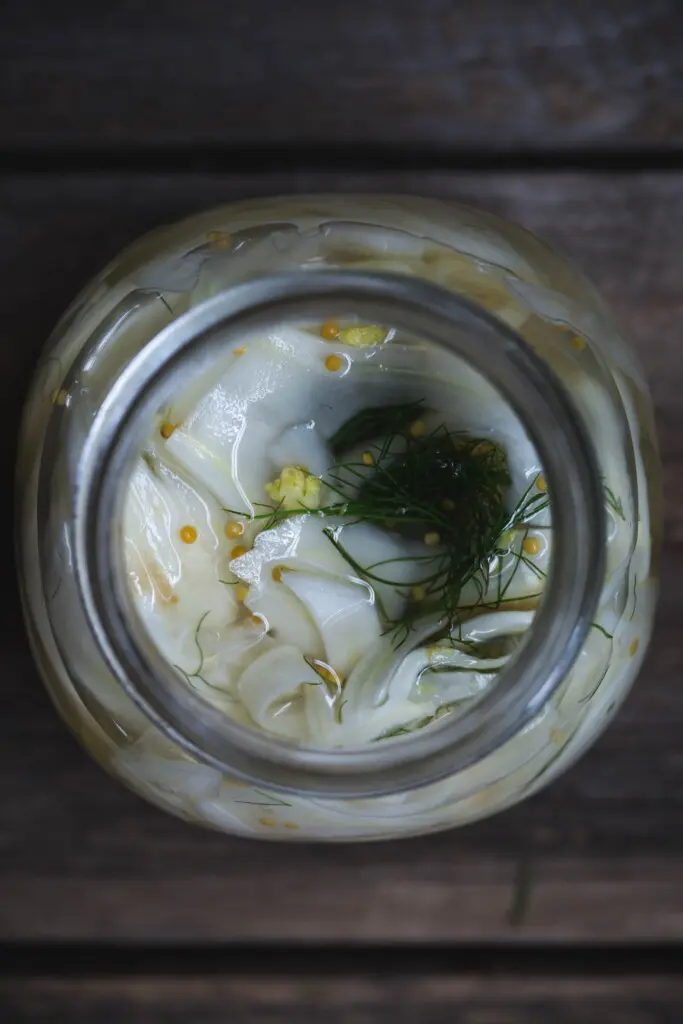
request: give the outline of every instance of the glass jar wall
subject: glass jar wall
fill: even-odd
[[[601,301],[587,282],[542,243],[515,225],[451,204],[408,198],[338,196],[250,201],[215,210],[148,236],[126,251],[87,288],[58,325],[38,368],[25,413],[19,466],[21,583],[27,622],[38,666],[61,713],[91,755],[143,796],[181,817],[230,832],[268,838],[371,839],[447,828],[491,814],[535,791],[574,760],[606,726],[638,671],[650,634],[656,589],[658,470],[649,399],[641,372]],[[531,720],[497,749],[436,783],[363,798],[332,798],[243,779],[183,747],[131,699],[108,665],[100,644],[84,623],[74,549],[75,496],[79,465],[94,420],[123,371],[168,326],[236,284],[279,272],[328,268],[407,275],[459,294],[516,332],[563,386],[596,449],[604,496],[606,570],[598,607],[574,665]],[[295,339],[276,325],[267,340],[232,347],[219,369],[223,398],[268,377],[267,393],[280,409],[277,422],[257,416],[239,487],[213,460],[210,436],[235,447],[225,430],[225,404],[210,423],[196,413],[216,383],[159,411],[136,476],[131,477],[122,540],[133,598],[158,647],[194,691],[231,719],[285,741],[338,746],[409,741],[480,695],[511,652],[500,643],[528,631],[544,588],[552,542],[552,493],[548,501],[543,467],[513,416],[482,387],[467,405],[464,365],[453,371],[454,402],[464,413],[448,429],[503,451],[512,483],[505,498],[509,521],[486,551],[486,593],[459,591],[458,634],[428,636],[393,667],[414,665],[405,682],[363,704],[362,658],[386,633],[387,621],[367,609],[332,634],[317,614],[321,578],[343,572],[318,534],[339,525],[333,497],[324,502],[337,516],[322,522],[320,488],[332,486],[330,452],[341,429],[371,408],[409,409],[397,433],[423,459],[422,436],[446,429],[440,411],[451,399],[437,388],[422,407],[423,392],[385,386],[410,373],[446,384],[450,365],[383,325],[345,321],[332,309],[328,318],[300,325]],[[385,583],[375,564],[407,557],[395,548],[402,524],[382,522],[366,539],[379,556],[354,558],[354,572],[374,598],[397,605],[387,614],[393,623],[431,592],[422,572]],[[264,557],[264,542],[294,526],[315,532],[315,543],[300,551],[313,584],[279,547]],[[166,548],[169,564],[134,564],[150,530],[169,520],[175,543]],[[377,476],[390,449],[360,435],[352,463]],[[306,675],[286,682],[295,620],[305,632]],[[347,371],[351,390],[337,401],[345,415],[321,414],[329,379]],[[292,371],[304,361],[321,366],[309,392],[318,404],[303,411],[301,386]],[[165,490],[170,480],[192,485],[195,506]],[[444,550],[444,537],[421,524],[418,543]],[[255,588],[249,554],[257,551],[268,587]],[[160,634],[158,610],[184,624]],[[436,555],[410,546],[413,567]],[[239,663],[239,678],[222,676],[224,662]],[[391,702],[402,684],[412,707]],[[185,558],[184,576],[168,566]]]

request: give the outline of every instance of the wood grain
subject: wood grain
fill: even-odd
[[[656,638],[640,681],[616,722],[584,760],[548,791],[493,820],[456,832],[398,843],[351,847],[271,846],[200,832],[148,808],[89,762],[63,730],[36,679],[23,639],[11,575],[2,578],[9,605],[1,625],[4,698],[0,729],[0,936],[10,939],[230,940],[321,939],[363,942],[541,938],[549,941],[683,939],[683,687],[683,649],[680,642],[683,558],[683,362],[680,355],[683,175],[405,175],[357,176],[264,174],[260,177],[221,176],[19,177],[0,180],[0,279],[3,283],[6,339],[0,350],[5,397],[0,412],[2,469],[7,473],[21,395],[40,346],[51,324],[86,276],[142,230],[211,203],[254,193],[336,189],[412,191],[466,199],[520,220],[564,249],[591,274],[633,336],[651,378],[660,426],[668,503],[663,589]],[[529,879],[528,904],[520,922],[510,925],[509,914],[523,872]]]
[[[407,1024],[418,1019],[433,1024],[614,1024],[679,1024],[683,1010],[683,981],[670,977],[583,977],[455,974],[409,977],[386,974],[375,977],[352,974],[340,978],[307,973],[289,978],[270,974],[266,962],[264,976],[257,978],[203,976],[78,979],[41,978],[0,981],[0,1007],[4,1024],[19,1024],[29,1020],[41,1024],[91,1024],[94,1020],[106,1024],[125,1020],[131,1024],[177,1024],[182,1021],[216,1024],[230,1018],[244,1024],[276,1024],[304,1019],[308,1024],[361,1024],[390,1021],[394,1024]]]
[[[407,160],[416,144],[440,150],[480,149],[629,146],[679,143],[683,137],[681,42],[683,35],[683,9],[677,0],[578,0],[553,4],[538,0],[349,0],[336,6],[308,0],[275,3],[270,0],[153,0],[95,4],[82,0],[56,5],[50,0],[5,0],[0,41],[0,137],[3,147],[59,152],[65,147],[82,148],[228,147],[239,161],[241,147],[282,142],[286,146],[396,146]]]

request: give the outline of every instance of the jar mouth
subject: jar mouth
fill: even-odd
[[[436,782],[484,758],[517,733],[541,711],[575,662],[594,616],[604,577],[605,530],[601,479],[593,445],[561,382],[515,332],[481,308],[440,287],[403,275],[318,269],[280,274],[237,285],[186,313],[160,332],[137,354],[112,386],[90,427],[78,468],[73,567],[92,633],[118,682],[154,724],[198,759],[235,776],[280,790],[336,798],[356,798],[383,795]],[[390,323],[462,358],[496,389],[517,417],[541,457],[553,506],[553,555],[543,600],[521,649],[500,674],[494,687],[458,717],[388,744],[370,744],[360,749],[324,749],[296,746],[271,734],[244,727],[191,691],[161,654],[132,608],[116,541],[130,467],[155,411],[164,405],[187,372],[187,359],[192,358],[193,375],[209,370],[218,352],[238,343],[243,334],[280,322],[323,319],[330,308],[359,315],[374,323]]]

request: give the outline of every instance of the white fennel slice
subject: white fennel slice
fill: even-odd
[[[310,688],[324,687],[325,683],[306,661],[301,651],[290,643],[274,647],[257,658],[243,673],[239,681],[240,698],[256,724],[269,731],[291,739],[308,740],[308,728],[305,710],[306,691]]]
[[[375,605],[372,589],[359,581],[354,583],[325,576],[317,576],[294,570],[283,575],[282,581],[291,590],[307,609],[317,628],[323,641],[328,662],[336,672],[345,677],[353,668],[367,647],[373,644],[380,636],[381,626]]]
[[[237,604],[230,588],[221,583],[217,574],[218,533],[221,513],[210,498],[204,499],[179,476],[160,461],[156,461],[154,472],[141,458],[133,470],[123,520],[124,544],[126,567],[135,605],[156,643],[170,661],[182,663],[196,660],[195,634],[201,617],[206,628],[223,628],[236,618]],[[181,529],[191,525],[196,531],[196,540],[188,545],[181,538]]]
[[[294,327],[284,327],[263,337],[248,339],[238,355],[233,351],[213,373],[219,380],[190,410],[179,407],[170,411],[171,422],[178,424],[166,445],[174,458],[215,494],[224,507],[253,515],[255,502],[266,501],[264,488],[270,473],[269,460],[263,457],[271,444],[288,427],[301,421],[303,415],[313,415],[322,377],[325,373],[323,342]]]

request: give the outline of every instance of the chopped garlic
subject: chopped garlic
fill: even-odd
[[[264,486],[269,496],[276,505],[287,510],[295,510],[304,507],[310,509],[318,509],[320,502],[321,480],[299,466],[289,466],[283,468],[279,477]]]
[[[381,326],[373,325],[358,325],[339,330],[338,335],[338,340],[344,344],[359,348],[381,344],[387,338],[387,330]]]

